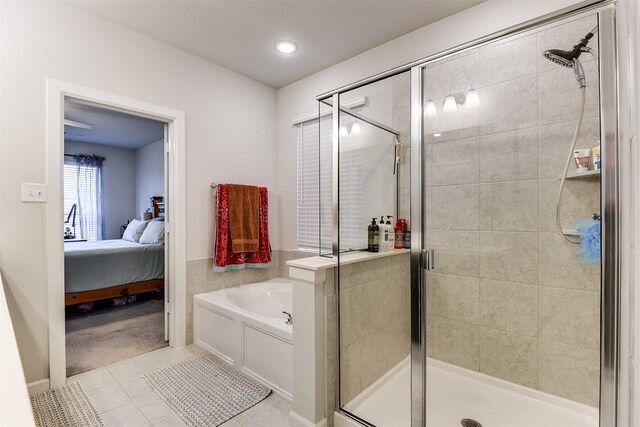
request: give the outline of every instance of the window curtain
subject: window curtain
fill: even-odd
[[[88,240],[104,240],[106,235],[105,228],[103,198],[103,182],[102,169],[104,158],[98,156],[81,154],[74,156],[76,168],[78,200],[78,208],[79,224],[82,237]]]

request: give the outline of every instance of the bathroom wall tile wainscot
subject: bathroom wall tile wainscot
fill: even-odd
[[[341,379],[341,390],[343,403],[347,403],[410,354],[410,296],[409,253],[403,252],[381,258],[342,265],[340,269],[340,350],[343,375]],[[327,343],[335,340],[335,318],[327,316]],[[331,313],[329,304],[335,304],[335,294],[326,295],[327,313]],[[330,358],[336,351],[336,347],[328,344],[327,351]],[[326,290],[336,285],[327,281]]]

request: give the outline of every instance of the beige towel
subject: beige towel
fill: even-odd
[[[232,184],[228,184],[229,220],[229,230],[233,253],[250,252],[256,252],[259,248],[259,191],[258,187]]]

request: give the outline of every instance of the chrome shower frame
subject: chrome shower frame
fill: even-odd
[[[427,249],[423,233],[426,215],[422,193],[425,183],[422,171],[423,117],[422,75],[425,67],[434,62],[471,49],[548,24],[584,15],[597,13],[598,19],[600,104],[601,176],[601,217],[602,225],[600,378],[600,427],[623,427],[624,423],[618,419],[620,320],[620,192],[618,110],[618,66],[616,38],[615,0],[590,0],[565,8],[544,16],[436,54],[401,66],[317,96],[318,102],[334,98],[333,159],[334,184],[333,215],[333,240],[334,256],[338,256],[338,273],[335,278],[336,293],[340,288],[338,241],[338,220],[339,216],[338,179],[339,154],[336,149],[339,143],[337,108],[340,94],[411,70],[411,216],[413,224],[411,255],[411,363],[412,427],[426,427],[426,315],[426,267],[424,254]],[[359,417],[340,408],[340,357],[337,356],[336,411],[366,426],[372,425]],[[336,298],[338,335],[340,330],[339,315],[339,298]]]

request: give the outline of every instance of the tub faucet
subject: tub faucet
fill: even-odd
[[[292,325],[293,321],[292,314],[288,312],[284,311],[282,313],[287,315],[288,318],[287,319],[286,324],[288,325]]]

